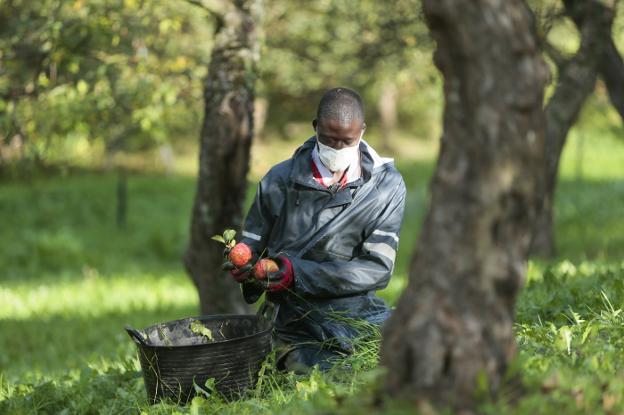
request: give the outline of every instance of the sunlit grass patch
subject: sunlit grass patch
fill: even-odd
[[[61,275],[48,277],[34,281],[27,281],[19,284],[13,281],[0,287],[0,319],[25,320],[42,316],[49,317],[79,315],[83,317],[99,317],[111,312],[130,313],[136,309],[145,312],[156,311],[163,308],[192,307],[197,306],[197,296],[195,287],[185,275],[176,275],[164,274],[160,275],[133,273],[102,276],[94,269],[86,269],[82,278],[65,278]]]

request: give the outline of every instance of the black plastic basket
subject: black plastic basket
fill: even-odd
[[[204,389],[207,380],[214,378],[214,388],[225,398],[231,400],[242,396],[247,389],[254,386],[263,361],[272,348],[271,335],[274,318],[266,318],[268,309],[275,315],[276,310],[265,302],[256,315],[218,315],[184,319],[161,323],[140,330],[136,330],[126,326],[126,330],[137,345],[139,357],[149,402],[153,404],[166,397],[184,405],[198,393],[197,387]],[[190,327],[195,320],[211,331],[212,340],[204,335],[193,332]]]

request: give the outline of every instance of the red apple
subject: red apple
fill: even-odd
[[[271,259],[266,258],[258,261],[255,265],[253,271],[254,274],[257,279],[267,279],[267,274],[271,272],[275,272],[279,270],[277,263]]]
[[[252,258],[252,250],[247,244],[243,243],[237,243],[231,250],[228,256],[228,258],[232,264],[238,268],[245,266]]]

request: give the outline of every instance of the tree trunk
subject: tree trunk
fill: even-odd
[[[205,112],[200,145],[199,176],[192,215],[189,244],[184,259],[185,265],[198,290],[202,314],[211,314],[228,312],[239,313],[247,310],[237,283],[221,270],[223,246],[210,238],[216,234],[220,234],[227,228],[240,229],[247,186],[246,178],[249,166],[250,148],[253,135],[253,108],[258,46],[256,27],[260,4],[260,0],[239,0],[224,3],[226,8],[217,32],[204,91]]]
[[[410,268],[410,281],[385,327],[382,348],[382,364],[389,370],[384,389],[392,398],[407,399],[423,405],[452,406],[458,409],[471,409],[474,405],[476,386],[479,380],[487,382],[490,391],[494,393],[501,384],[510,359],[514,355],[513,310],[517,292],[524,279],[531,231],[540,196],[544,165],[544,124],[542,104],[547,68],[541,58],[529,10],[522,0],[423,0],[424,15],[437,46],[434,59],[444,78],[445,109],[443,134],[438,162],[431,185],[431,203]]]
[[[575,56],[569,60],[559,64],[557,86],[545,109],[546,117],[546,158],[545,191],[541,209],[536,222],[531,245],[531,255],[550,257],[555,254],[554,210],[554,199],[560,158],[569,130],[577,120],[579,112],[587,98],[593,91],[597,76],[598,64],[604,45],[602,41],[606,32],[609,39],[613,14],[611,9],[601,4],[600,0],[565,0],[566,12],[577,23],[581,36],[581,44]]]
[[[616,8],[618,0],[608,2],[592,1],[587,3],[593,8],[588,8],[588,4],[583,4],[576,0],[564,0],[568,16],[572,18],[578,30],[582,32],[584,24],[589,24],[593,21],[597,24],[603,24],[594,31],[599,40],[595,41],[598,63],[598,71],[604,82],[607,88],[611,103],[618,112],[624,122],[624,61],[618,51],[612,36],[612,24],[615,17]],[[592,15],[586,15],[589,11]]]
[[[254,131],[256,139],[263,140],[264,138],[264,129],[268,113],[269,105],[269,101],[265,98],[256,98],[254,104]]]
[[[119,168],[117,177],[116,206],[116,219],[117,227],[121,229],[125,228],[127,224],[128,196],[127,175],[123,168]]]
[[[396,129],[397,121],[397,89],[395,84],[391,81],[387,81],[383,84],[378,103],[378,112],[380,117],[381,135],[381,150],[387,153],[392,151],[392,138]]]

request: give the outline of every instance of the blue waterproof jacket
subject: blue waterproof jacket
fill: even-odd
[[[317,137],[310,137],[289,159],[274,166],[259,183],[255,199],[245,220],[242,241],[248,244],[258,255],[269,256],[284,254],[290,259],[294,270],[294,283],[288,291],[268,294],[268,299],[280,304],[276,320],[276,331],[278,339],[293,345],[308,342],[325,342],[331,339],[337,340],[336,347],[348,352],[350,348],[348,339],[358,335],[357,329],[340,317],[362,319],[374,324],[381,324],[389,315],[388,307],[383,300],[375,295],[375,291],[387,286],[394,268],[404,210],[406,191],[404,181],[391,159],[382,158],[362,139],[359,145],[362,177],[335,192],[314,181],[311,163],[311,156]],[[263,291],[252,283],[243,283],[243,295],[248,303],[256,302]]]

